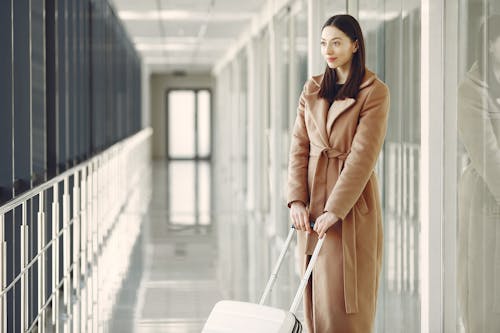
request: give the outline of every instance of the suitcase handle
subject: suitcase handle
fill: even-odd
[[[318,239],[317,243],[305,272],[303,279],[302,279],[295,296],[291,306],[288,312],[295,313],[302,299],[303,294],[309,279],[312,273],[312,270],[315,264],[321,248],[326,237],[324,236]]]
[[[269,279],[267,283],[263,294],[259,302],[262,306],[269,295],[276,281],[278,274],[287,251],[289,247],[295,231],[295,227],[296,226],[292,225],[289,232],[283,249],[281,252],[277,262]],[[310,222],[311,229],[314,228],[314,221]],[[297,294],[296,296],[295,298],[297,298]],[[311,269],[312,272],[312,266]],[[300,286],[299,289],[300,291]],[[303,289],[302,292],[303,293]]]

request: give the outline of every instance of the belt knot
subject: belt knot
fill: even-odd
[[[337,149],[328,147],[320,147],[315,145],[311,145],[310,150],[310,156],[314,157],[318,157],[322,156],[329,159],[336,158],[340,160],[346,160],[347,157],[349,153],[347,152],[343,152]]]

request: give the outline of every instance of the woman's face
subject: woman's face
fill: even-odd
[[[357,42],[352,42],[350,38],[343,32],[339,29],[333,26],[327,26],[322,30],[321,39],[321,52],[329,67],[333,69],[341,67],[344,70],[349,70],[352,60],[353,54],[357,51],[358,47]]]

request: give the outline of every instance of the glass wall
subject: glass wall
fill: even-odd
[[[292,129],[295,120],[299,98],[304,85],[308,78],[307,75],[307,47],[308,43],[307,28],[307,5],[305,1],[300,1],[297,6],[295,11],[291,15],[291,41],[290,72],[290,80],[289,85],[290,93],[288,113],[288,121],[287,128]],[[290,138],[287,135],[286,147],[289,147]]]
[[[271,96],[273,105],[272,109],[278,111],[271,114],[270,135],[271,142],[270,153],[272,167],[271,184],[270,192],[275,195],[271,195],[272,213],[273,211],[272,219],[276,228],[277,233],[284,236],[288,231],[287,225],[281,222],[287,219],[288,209],[282,204],[286,199],[286,182],[288,154],[287,142],[289,121],[288,118],[290,108],[289,101],[290,67],[291,53],[290,22],[290,8],[286,7],[274,17],[273,22],[274,33],[273,36],[273,64],[274,70],[272,74],[273,78],[272,82],[273,88]]]
[[[217,110],[215,114],[215,145],[218,149],[214,160],[215,178],[218,185],[214,190],[218,199],[215,203],[221,260],[221,280],[227,288],[228,295],[241,299],[259,300],[273,264],[281,249],[284,236],[288,231],[288,211],[284,202],[289,143],[289,132],[295,118],[299,95],[306,80],[307,64],[307,6],[305,1],[297,1],[284,7],[266,24],[262,27],[220,72],[217,77]],[[271,296],[269,303],[286,307],[292,298],[292,293],[298,283],[293,256],[289,256],[280,276],[284,277]]]
[[[249,268],[248,243],[249,239],[247,206],[249,169],[252,163],[249,159],[249,150],[254,144],[247,141],[249,131],[253,128],[252,124],[249,120],[248,105],[248,55],[246,49],[242,49],[237,54],[220,73],[217,80],[216,111],[214,115],[214,185],[213,195],[218,199],[214,201],[214,217],[217,223],[218,246],[220,257],[219,278],[223,286],[226,297],[237,299],[248,299],[249,287]],[[260,140],[260,136],[254,136]]]
[[[26,0],[14,1],[1,1],[0,39],[1,49],[0,79],[2,83],[0,130],[0,204],[41,183],[141,129],[140,90],[140,60],[117,17],[113,13],[107,1],[103,0],[77,2],[61,0],[30,1]]]
[[[384,218],[384,254],[377,312],[377,328],[379,332],[420,332],[419,234],[420,227],[419,208],[420,104],[420,1],[416,0],[388,1],[384,0],[371,1],[359,0],[357,6],[359,8],[358,17],[365,35],[367,67],[374,72],[390,87],[391,105],[386,141],[377,166],[378,175],[381,186]]]
[[[445,189],[448,200],[445,204],[453,209],[446,211],[445,221],[454,233],[444,234],[444,242],[450,249],[446,265],[456,269],[445,271],[445,281],[450,281],[456,289],[448,291],[445,295],[445,307],[450,311],[453,322],[448,323],[449,329],[458,332],[500,332],[500,69],[500,2],[492,0],[475,1],[469,0],[459,0],[455,13],[448,14],[453,18],[453,27],[449,27],[449,33],[456,33],[457,45],[451,45],[447,51],[457,57],[452,60],[456,67],[447,69],[449,77],[456,77],[456,81],[449,80],[445,82],[448,89],[445,133],[454,141],[448,141],[444,144],[457,150],[455,154],[445,154],[447,165],[455,166],[456,170],[454,182],[446,183]]]

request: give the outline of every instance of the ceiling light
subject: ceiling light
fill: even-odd
[[[233,21],[248,20],[252,18],[254,14],[249,12],[235,12],[237,13],[229,12],[217,12],[207,15],[207,12],[201,12],[178,10],[147,11],[133,11],[126,10],[122,11],[119,11],[119,17],[123,20],[156,20],[160,19],[167,20],[182,20],[205,21]]]

